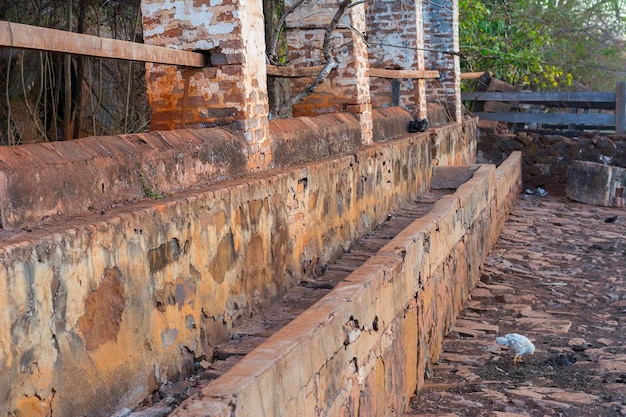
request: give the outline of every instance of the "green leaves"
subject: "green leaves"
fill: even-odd
[[[626,20],[622,15],[623,0],[531,0],[499,1],[459,0],[460,18],[460,41],[462,57],[462,71],[492,71],[495,76],[508,82],[537,90],[548,89],[566,89],[574,84],[594,89],[610,84],[613,89],[616,78],[623,78],[623,74],[604,70],[604,78],[599,77],[598,67],[623,68],[623,37]]]

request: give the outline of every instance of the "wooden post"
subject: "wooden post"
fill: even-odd
[[[626,82],[622,81],[617,83],[616,90],[615,118],[616,126],[616,134],[626,134]]]
[[[397,79],[393,79],[392,82],[392,106],[399,106],[400,104],[400,81]]]

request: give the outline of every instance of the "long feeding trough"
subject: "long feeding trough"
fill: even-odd
[[[397,410],[405,409],[417,385],[423,383],[425,368],[438,357],[443,339],[477,280],[480,266],[519,191],[520,154],[516,153],[497,169],[493,166],[436,167],[433,171],[432,190],[392,215],[377,228],[360,239],[340,258],[313,280],[304,281],[267,309],[236,327],[230,341],[216,347],[214,363],[198,364],[201,370],[193,380],[182,383],[186,390],[173,386],[163,391],[163,398],[146,409],[122,414],[131,417],[153,410],[171,409],[174,416],[210,416],[313,415],[319,409],[330,415],[340,415],[342,410],[354,407],[369,409],[372,415],[380,415],[390,407]],[[172,393],[183,393],[173,402]],[[190,395],[181,405],[174,404]]]

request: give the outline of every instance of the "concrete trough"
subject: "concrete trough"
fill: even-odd
[[[358,409],[358,416],[380,416],[404,412],[412,395],[423,384],[425,369],[438,358],[443,339],[479,277],[480,267],[491,245],[495,241],[508,214],[508,209],[521,190],[521,153],[515,152],[497,170],[495,166],[436,167],[432,181],[450,183],[452,177],[469,178],[455,187],[456,191],[436,202],[429,213],[415,220],[324,297],[244,357],[225,374],[204,386],[200,393],[186,400],[172,415],[179,417],[234,416],[280,416],[352,415]],[[506,189],[509,193],[498,193],[497,188]],[[497,195],[507,200],[497,202]]]

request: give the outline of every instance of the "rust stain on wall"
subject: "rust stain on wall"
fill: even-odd
[[[148,251],[148,258],[150,266],[150,272],[152,273],[160,271],[173,261],[175,261],[180,257],[181,249],[178,239],[173,239],[168,242],[162,244],[158,247]]]
[[[221,239],[217,249],[217,252],[211,263],[211,274],[216,283],[223,283],[225,272],[233,268],[233,264],[236,259],[233,234],[229,232]]]
[[[119,331],[122,320],[122,316],[125,306],[125,301],[123,285],[121,274],[118,268],[114,267],[106,270],[104,274],[104,278],[99,288],[94,291],[89,295],[85,304],[85,314],[79,318],[78,324],[81,332],[85,340],[87,350],[92,351],[96,349],[107,341],[116,341],[116,337]]]

